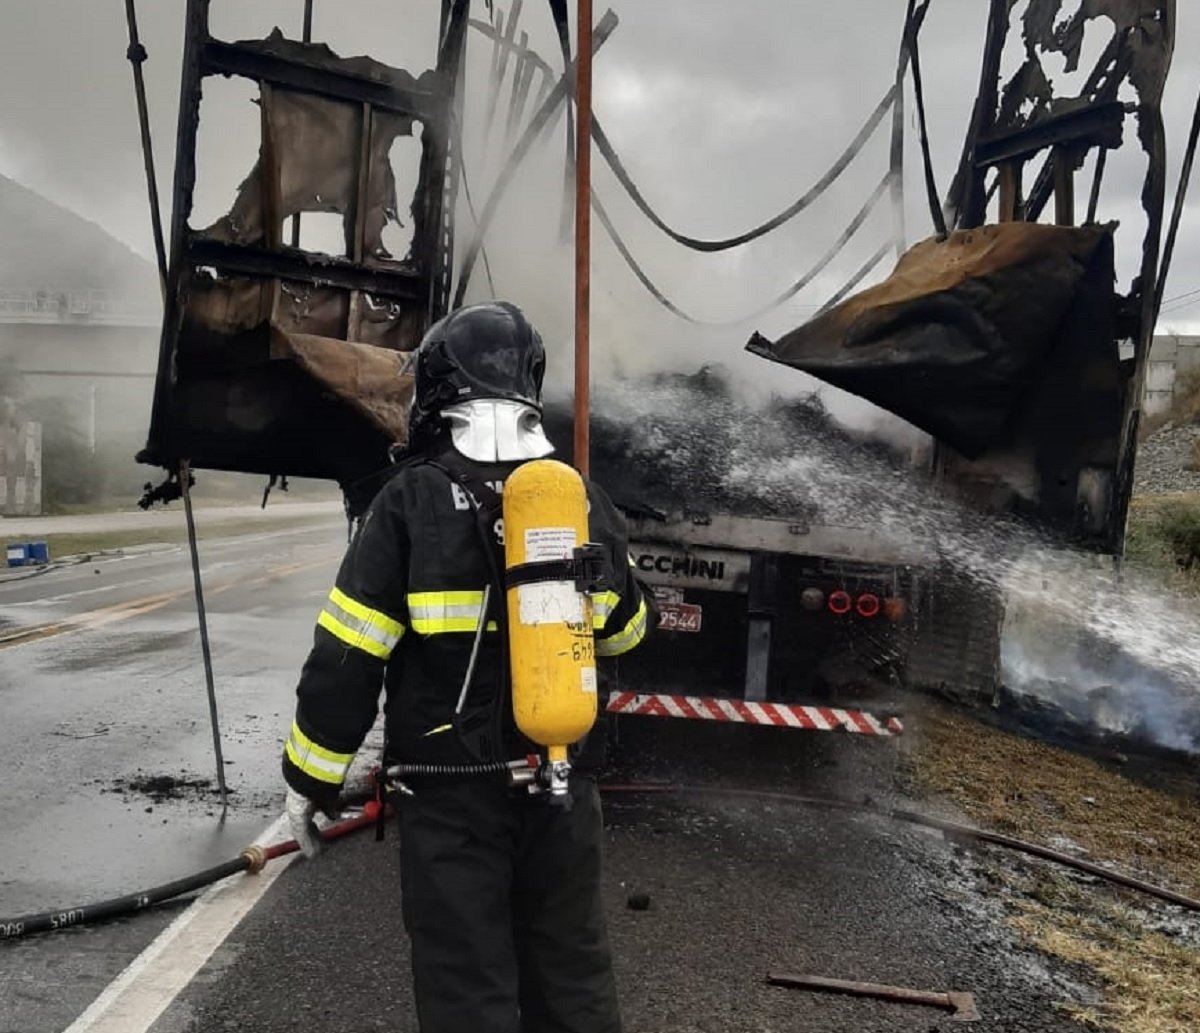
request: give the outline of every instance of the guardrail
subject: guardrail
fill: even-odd
[[[0,323],[92,324],[141,327],[157,327],[161,318],[161,309],[157,304],[147,303],[105,290],[52,287],[0,287]]]

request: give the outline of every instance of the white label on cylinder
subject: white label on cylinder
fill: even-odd
[[[583,598],[575,589],[573,584],[565,582],[546,582],[522,585],[517,588],[519,622],[524,625],[563,623],[578,625],[584,621]]]
[[[580,672],[581,680],[581,692],[594,694],[597,692],[597,676],[595,667],[588,666],[581,668]]]
[[[529,563],[571,559],[576,545],[576,530],[570,527],[538,527],[525,530],[525,562]]]

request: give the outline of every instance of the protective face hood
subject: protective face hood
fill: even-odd
[[[541,424],[541,415],[535,407],[516,400],[479,399],[450,406],[441,411],[450,429],[452,445],[466,458],[481,463],[522,461],[544,457],[554,452],[554,447],[547,438]]]

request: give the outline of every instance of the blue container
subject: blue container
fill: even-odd
[[[24,543],[13,543],[6,546],[7,567],[21,567],[29,564],[29,545]]]
[[[28,551],[28,563],[35,565],[45,565],[50,563],[50,555],[48,543],[44,541],[28,543],[27,547]]]

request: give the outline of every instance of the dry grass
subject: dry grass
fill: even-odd
[[[921,729],[920,740],[910,744],[904,770],[921,790],[948,799],[982,826],[1046,844],[1063,835],[1087,850],[1094,861],[1111,861],[1193,896],[1200,896],[1200,800],[1185,793],[1162,792],[1139,784],[1095,760],[985,726],[962,714],[932,708],[912,724]],[[1105,988],[1103,1004],[1090,1009],[1068,1004],[1062,1009],[1078,1021],[1120,1033],[1197,1033],[1200,1029],[1200,951],[1146,927],[1143,914],[1122,902],[1121,892],[1104,887],[1083,888],[1057,870],[1037,867],[1035,875],[1015,875],[1004,869],[1000,879],[1014,892],[1012,925],[1035,947],[1064,961],[1091,969]]]
[[[1184,469],[1190,472],[1200,472],[1200,439],[1193,443],[1190,455],[1185,465]]]
[[[1056,836],[1065,836],[1086,849],[1094,859],[1115,861],[1128,869],[1144,872],[1189,895],[1200,896],[1200,800],[1153,789],[1133,781],[1097,761],[1043,743],[983,726],[966,715],[938,710],[922,716],[919,747],[907,759],[908,772],[920,789],[948,798],[982,826],[1044,843]]]
[[[1044,952],[1092,970],[1101,978],[1105,988],[1104,1002],[1098,1007],[1063,1006],[1063,1010],[1080,1022],[1121,1033],[1193,1033],[1200,1028],[1200,953],[1161,933],[1147,930],[1140,915],[1126,906],[1081,889],[1061,876],[1041,877],[1035,885],[1025,887],[1026,897],[1017,904],[1018,913],[1010,922],[1026,939]]]

